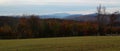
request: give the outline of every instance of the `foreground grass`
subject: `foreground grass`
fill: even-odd
[[[70,37],[54,38],[48,38],[32,39],[24,39],[8,40],[0,40],[0,51],[119,51],[120,49],[120,36],[90,36],[86,37]]]

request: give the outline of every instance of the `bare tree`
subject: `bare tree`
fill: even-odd
[[[119,13],[120,15],[119,11],[115,11],[117,12],[112,13],[109,18],[110,20],[110,27],[112,33],[113,26],[115,22],[119,17]]]
[[[103,31],[104,29],[104,25],[106,13],[106,8],[101,6],[100,4],[97,8],[97,16],[98,28],[98,35],[104,35]]]

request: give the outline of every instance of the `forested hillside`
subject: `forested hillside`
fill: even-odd
[[[11,39],[12,37],[12,39],[16,38],[14,39],[19,38],[38,38],[53,37],[59,37],[74,36],[82,36],[97,35],[117,35],[115,34],[119,35],[120,31],[120,22],[116,21],[111,25],[111,23],[104,24],[104,28],[103,26],[101,30],[103,31],[99,31],[98,26],[99,28],[99,25],[97,21],[92,22],[94,21],[89,22],[91,21],[75,21],[71,20],[59,19],[52,18],[46,19],[42,19],[37,16],[33,15],[29,15],[31,16],[26,16],[16,17],[12,16],[14,17],[10,16],[0,16],[0,38],[3,39]],[[102,34],[99,33],[103,32],[102,33]]]
[[[77,16],[76,20],[72,19],[67,19],[65,18],[66,19],[51,18],[47,18],[45,19],[40,17],[36,15],[31,15],[15,16],[0,16],[0,39],[8,39],[25,38],[37,38],[54,37],[58,37],[75,36],[100,36],[115,35],[119,35],[120,33],[120,20],[119,22],[120,17],[120,13],[117,11],[118,12],[114,12],[110,14],[106,13],[105,8],[105,7],[100,6],[98,7],[97,8],[97,13],[92,15],[87,15],[80,17]],[[77,20],[79,19],[85,20],[84,19],[86,20],[84,21],[79,21]],[[64,16],[64,14],[63,14],[59,14],[62,16]],[[69,14],[65,14],[66,15],[68,16],[67,18],[69,17],[70,18],[68,15]],[[60,15],[57,14],[56,13],[57,17]],[[74,16],[71,17],[74,18]],[[90,21],[91,20],[93,21]]]

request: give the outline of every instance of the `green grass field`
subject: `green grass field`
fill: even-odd
[[[32,39],[23,39],[7,40],[0,40],[0,51],[120,51],[120,36],[85,36],[83,37],[70,37],[54,38],[48,38]]]

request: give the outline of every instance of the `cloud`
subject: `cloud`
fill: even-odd
[[[84,16],[85,14],[92,14],[92,13],[96,13],[97,11],[96,11],[96,8],[93,9],[84,9],[84,10],[78,9],[78,10],[75,9],[75,10],[71,10],[71,9],[70,10],[65,10],[62,8],[63,10],[57,8],[57,10],[56,9],[49,9],[48,10],[44,8],[42,8],[37,10],[37,9],[34,9],[33,7],[31,8],[31,7],[27,7],[26,9],[25,8],[19,8],[19,9],[17,8],[17,9],[12,8],[11,10],[10,8],[6,9],[5,10],[3,9],[3,10],[0,10],[0,15],[23,15],[23,14],[26,14],[26,15],[37,14],[37,15],[47,15],[47,14],[53,14],[53,13],[69,13],[69,14],[83,14]],[[120,11],[120,7],[115,7],[113,8],[113,7],[111,7],[106,9],[107,13],[112,13],[117,11]],[[30,8],[30,9],[29,8]],[[74,9],[74,8],[73,9]]]
[[[120,4],[120,0],[0,0],[0,5],[90,5],[103,4],[110,5],[108,4],[113,5],[119,5]]]
[[[115,9],[115,11],[120,9],[120,0],[0,0],[0,14],[4,13],[5,14],[14,14],[12,15],[17,14],[23,14],[27,12],[27,13],[38,14],[54,13],[64,13],[62,12],[73,14],[87,14],[96,12],[96,5],[97,7],[100,3],[101,4],[107,7],[108,9],[108,13],[110,9],[110,12],[113,12]],[[15,8],[12,8],[12,6],[15,7]],[[19,8],[16,8],[17,6]],[[38,6],[40,5],[41,7]],[[6,6],[8,7],[3,7]],[[37,12],[40,11],[42,12]],[[31,6],[28,6],[29,5]]]

